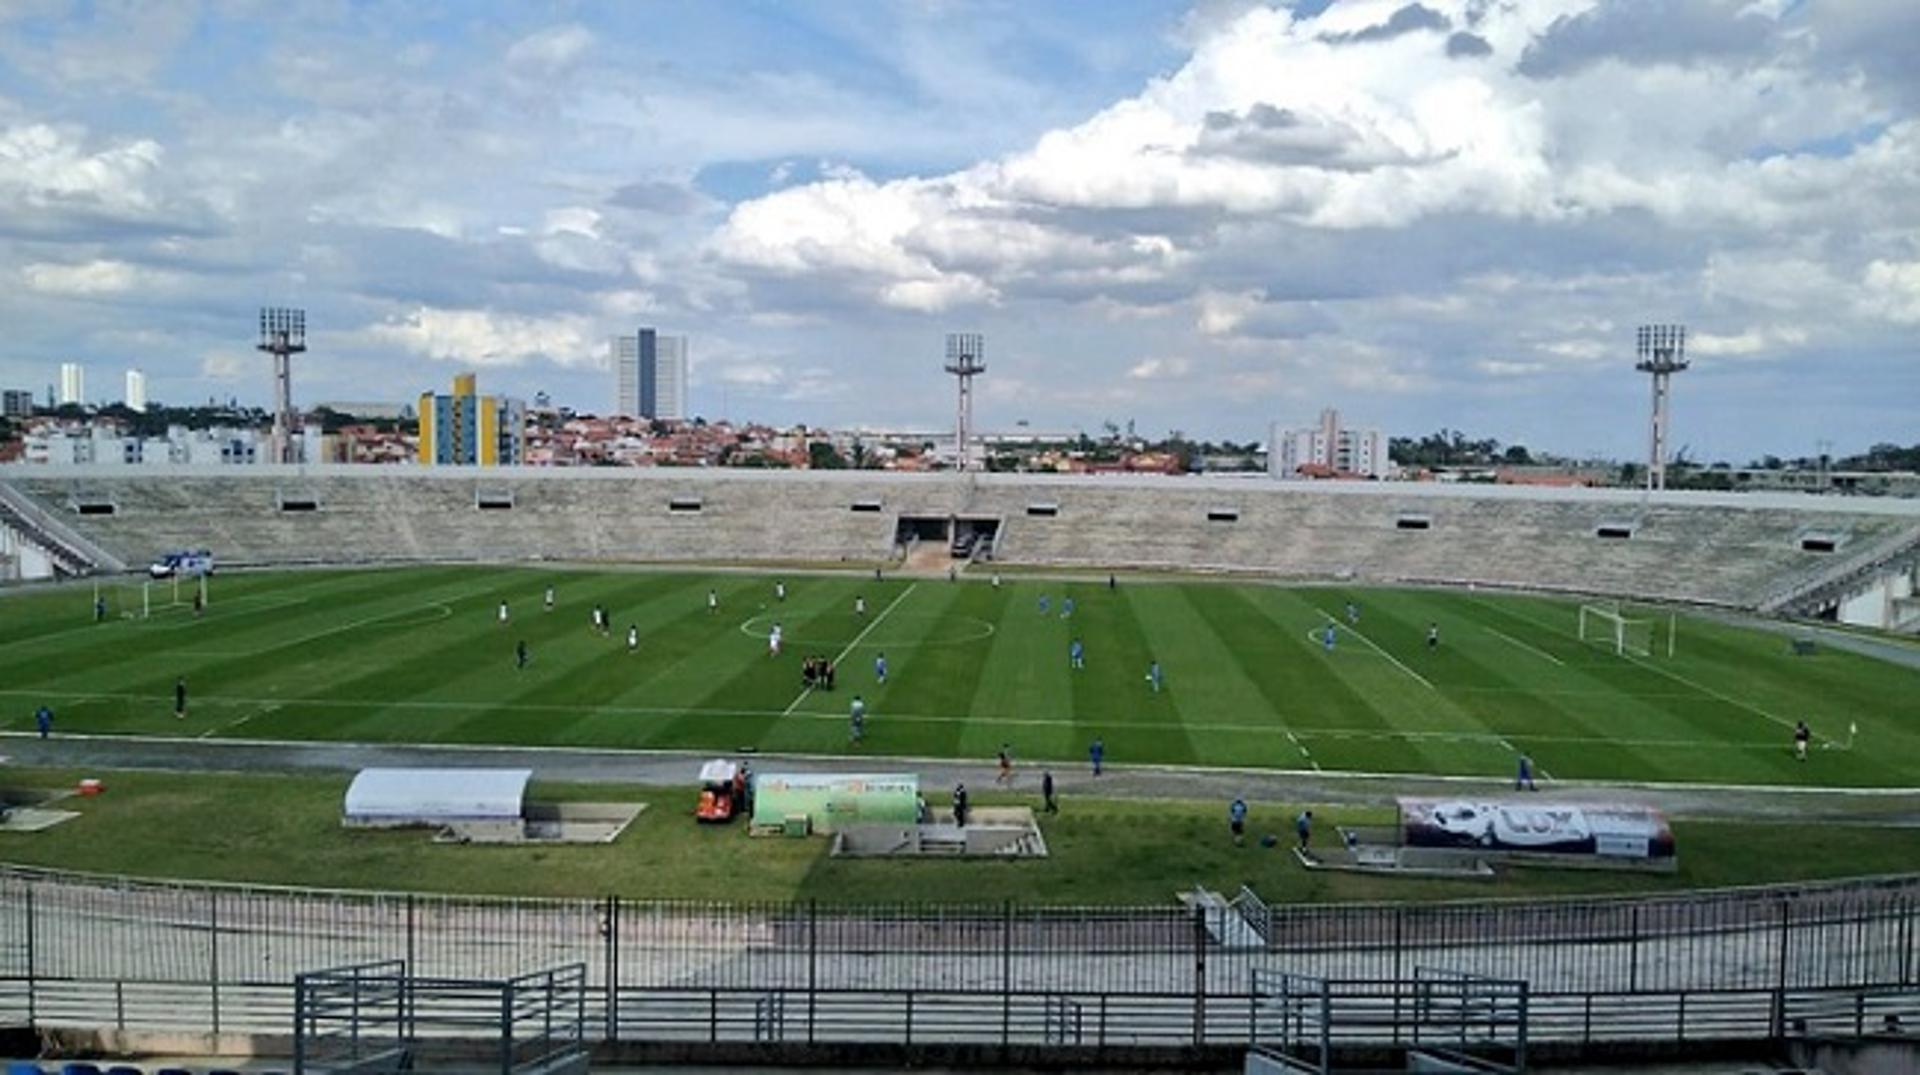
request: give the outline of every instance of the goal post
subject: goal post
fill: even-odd
[[[211,590],[207,575],[177,576],[163,578],[95,580],[88,617],[98,620],[145,619],[166,613],[210,606]]]
[[[1579,609],[1579,637],[1582,642],[1607,647],[1619,656],[1650,657],[1658,650],[1664,650],[1667,656],[1673,656],[1673,617],[1662,620],[1647,616],[1628,615],[1619,607],[1584,604]]]
[[[123,580],[95,581],[88,615],[90,619],[103,620],[144,619],[150,615],[153,604],[159,599],[149,592],[147,580]]]

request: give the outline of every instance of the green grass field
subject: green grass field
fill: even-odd
[[[147,617],[91,622],[92,589],[77,585],[0,599],[0,729],[29,731],[37,704],[56,709],[56,731],[283,739],[549,744],[848,753],[847,704],[857,691],[870,707],[862,754],[988,758],[1005,741],[1021,759],[1084,760],[1091,739],[1103,738],[1109,762],[1506,776],[1523,750],[1552,778],[1888,787],[1920,785],[1920,672],[1833,649],[1795,658],[1782,636],[1681,615],[1675,656],[1624,657],[1576,638],[1577,602],[1503,594],[1130,580],[1117,587],[1009,575],[1003,584],[792,573],[785,602],[774,601],[773,574],[449,567],[221,575],[204,617],[174,605]],[[841,658],[838,691],[803,692],[799,661],[809,653]],[[1814,726],[1816,750],[1806,764],[1792,759],[1789,726],[1803,716]],[[182,674],[191,686],[188,717],[172,719],[172,684]],[[611,637],[589,631],[589,608],[599,602],[611,611]],[[116,612],[139,607],[138,583],[110,593]],[[1156,695],[1144,679],[1150,659],[1164,666],[1167,689]],[[1332,652],[1312,636],[1333,616],[1342,622]],[[786,631],[782,656],[768,656],[766,633],[776,620]],[[1086,669],[1069,669],[1068,645],[1077,636],[1086,644]],[[884,651],[892,674],[876,683],[873,658]],[[541,591],[555,585],[559,608],[542,612]],[[513,664],[518,640],[530,646],[530,667]],[[1344,623],[1345,602],[1360,604],[1358,625]],[[637,653],[624,645],[630,623],[642,635]],[[495,622],[499,601],[510,601],[511,624]],[[1440,646],[1426,646],[1428,624],[1439,624]]]

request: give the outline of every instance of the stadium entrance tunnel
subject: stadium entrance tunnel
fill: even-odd
[[[976,555],[989,556],[999,530],[1000,518],[988,516],[930,516],[901,515],[896,523],[895,545],[905,548],[917,544],[923,547],[945,547],[954,559],[968,559]]]

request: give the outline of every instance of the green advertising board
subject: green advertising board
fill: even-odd
[[[919,815],[918,777],[914,774],[763,774],[754,775],[752,827],[781,827],[788,815],[807,814],[814,832],[831,833],[844,826],[855,824],[915,824]]]

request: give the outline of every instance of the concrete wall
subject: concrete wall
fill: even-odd
[[[208,547],[227,563],[516,560],[869,563],[891,555],[896,520],[903,515],[1000,519],[996,558],[1015,563],[1096,569],[1114,566],[1538,588],[1746,606],[1813,581],[1862,550],[1920,535],[1920,502],[1785,495],[1689,494],[1398,483],[1283,483],[1257,478],[1148,478],[662,469],[307,467],[221,468],[10,467],[0,479],[135,566],[172,547]],[[1840,538],[1833,553],[1807,552],[1799,539],[1814,532]],[[112,500],[116,514],[80,516],[73,504]],[[1629,524],[1629,540],[1599,538],[1601,524]],[[288,499],[318,501],[318,511],[285,513],[279,506]],[[504,497],[508,510],[482,510],[479,502]],[[879,512],[851,510],[878,501]]]

